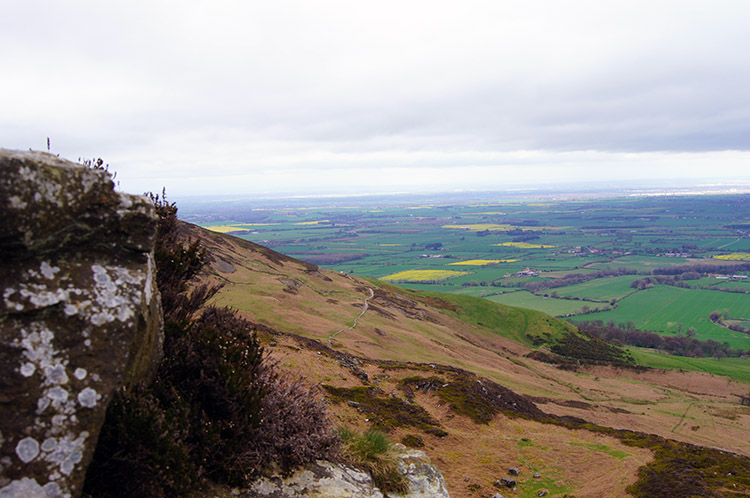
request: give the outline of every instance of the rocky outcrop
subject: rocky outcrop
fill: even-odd
[[[151,203],[145,198],[115,192],[109,173],[64,161],[46,153],[0,150],[0,389],[0,497],[67,497],[78,496],[112,392],[126,384],[131,385],[152,375],[160,357],[163,337],[159,296],[155,286],[153,254],[156,220]]]
[[[286,477],[281,476],[265,477],[255,481],[252,487],[239,493],[240,498],[260,497],[273,498],[322,498],[326,497],[335,498],[380,498],[384,496],[367,473],[347,466],[321,460],[306,465],[301,469]]]
[[[238,492],[234,494],[244,498],[359,498],[383,498],[384,494],[379,490],[368,474],[341,464],[337,464],[325,461],[317,461],[286,477],[282,476],[267,477],[257,480],[250,489]],[[424,452],[405,448],[402,444],[395,445],[399,469],[409,482],[409,492],[404,494],[390,492],[386,495],[393,498],[450,498],[441,472],[430,461]]]
[[[441,473],[436,466],[434,466],[423,451],[412,449],[408,449],[399,443],[394,446],[400,451],[398,458],[399,469],[406,477],[409,482],[409,493],[405,495],[401,495],[389,493],[391,497],[403,496],[405,498],[429,497],[434,498],[449,498],[449,494],[446,487],[445,481]]]

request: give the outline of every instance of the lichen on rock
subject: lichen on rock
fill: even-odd
[[[385,496],[375,484],[370,475],[360,470],[341,464],[318,460],[287,476],[264,477],[255,481],[249,490],[238,490],[239,497],[298,498],[321,498],[325,497],[346,498],[380,498]],[[423,451],[408,449],[400,444],[395,444],[394,448],[399,470],[407,479],[409,491],[403,494],[388,492],[387,496],[394,498],[450,498],[443,476]]]
[[[46,153],[0,150],[0,296],[0,481],[0,497],[55,496],[78,496],[108,402],[116,389],[149,379],[159,361],[163,336],[159,296],[155,286],[152,254],[157,220],[149,199],[115,192],[109,173],[68,162]]]

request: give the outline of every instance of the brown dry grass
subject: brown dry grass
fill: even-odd
[[[425,442],[424,449],[444,474],[452,497],[463,498],[490,495],[501,490],[493,488],[494,481],[507,476],[509,467],[520,468],[518,493],[513,496],[534,496],[537,489],[560,489],[579,497],[600,497],[623,496],[625,487],[636,481],[637,469],[653,457],[650,450],[628,447],[615,438],[582,430],[574,430],[527,420],[497,415],[489,425],[478,425],[465,416],[457,415],[435,395],[418,393],[414,400],[440,422],[449,435],[444,439],[424,433],[412,427],[399,428],[392,432],[391,439],[398,442],[407,434],[419,435]],[[303,348],[291,337],[281,336],[271,354],[284,367],[319,382],[342,387],[354,387],[363,384],[335,359]],[[416,375],[429,376],[432,372],[420,370],[384,369],[376,364],[367,364],[363,367],[371,380],[387,393],[403,397],[397,386],[400,379]],[[329,405],[337,423],[363,430],[368,427],[367,414],[360,413],[354,408],[342,403]],[[531,477],[536,471],[542,475],[541,480]],[[473,493],[471,485],[480,486],[479,491]],[[549,483],[553,483],[559,488],[550,488]]]

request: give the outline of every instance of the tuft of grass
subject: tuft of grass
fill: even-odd
[[[517,443],[519,448],[528,447],[533,447],[534,443],[528,438],[524,437]]]
[[[408,481],[399,469],[397,460],[391,444],[383,432],[371,429],[364,432],[358,432],[342,426],[338,431],[343,444],[342,449],[342,458],[353,466],[365,470],[372,476],[373,480],[383,493],[391,492],[403,494],[409,491]]]

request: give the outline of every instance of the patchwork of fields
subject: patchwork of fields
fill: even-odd
[[[576,320],[601,320],[675,337],[690,332],[696,339],[722,342],[737,350],[750,350],[750,334],[727,329],[730,323],[741,324],[750,319],[750,234],[746,217],[750,210],[750,195],[634,197],[536,202],[499,202],[488,195],[479,202],[457,197],[405,201],[397,197],[367,200],[325,201],[298,201],[270,207],[239,206],[216,208],[209,214],[191,211],[185,219],[212,229],[253,241],[300,259],[342,272],[389,281],[409,288],[478,296],[509,305],[534,309]],[[710,314],[724,309],[728,319],[723,325],[710,320]],[[632,282],[658,275],[664,277],[638,286]]]

